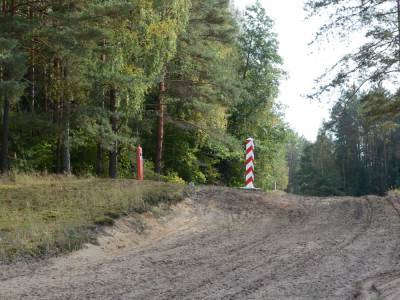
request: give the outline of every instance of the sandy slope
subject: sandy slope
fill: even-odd
[[[218,188],[202,188],[181,204],[167,217],[158,221],[150,216],[145,217],[148,228],[145,234],[138,234],[133,231],[132,219],[123,219],[100,240],[100,246],[93,246],[68,256],[30,265],[0,266],[0,299],[400,299],[400,214],[394,199],[373,197],[355,198],[310,198],[287,195],[254,193]]]

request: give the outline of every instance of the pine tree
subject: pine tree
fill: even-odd
[[[229,0],[190,1],[186,0],[127,0],[22,1],[4,0],[0,26],[0,62],[1,70],[0,94],[2,109],[2,170],[35,171],[82,174],[95,173],[100,176],[127,177],[132,175],[131,160],[135,144],[144,143],[146,160],[155,159],[155,170],[171,179],[209,183],[239,185],[242,181],[242,163],[243,153],[240,140],[249,133],[258,138],[259,171],[267,178],[261,186],[268,187],[275,181],[283,187],[287,180],[283,148],[286,130],[274,102],[279,74],[276,39],[271,30],[272,23],[266,23],[258,42],[262,47],[252,49],[255,58],[246,62],[244,42],[246,35],[257,34],[257,30],[247,31],[246,22],[239,22]],[[248,123],[242,113],[236,121],[232,116],[241,104],[245,108],[248,100],[257,105],[256,129],[247,133]],[[14,160],[8,163],[8,152],[13,153]],[[181,163],[176,165],[176,157],[181,158]],[[241,78],[246,67],[246,79]],[[252,93],[255,88],[261,91]]]
[[[24,19],[17,15],[17,5],[16,1],[7,1],[3,0],[2,7],[2,15],[0,18],[0,103],[2,103],[3,111],[2,116],[1,139],[0,173],[7,173],[9,169],[9,129],[10,109],[12,104],[18,101],[23,92],[24,85],[21,81],[26,71],[26,57],[24,53],[20,48],[21,46],[16,38],[20,37],[21,31],[25,26]]]
[[[289,176],[288,188],[287,188],[290,193],[296,194],[300,193],[298,174],[300,170],[300,165],[301,157],[304,151],[305,146],[309,144],[305,138],[298,136],[295,132],[290,132],[288,138],[288,142],[286,148],[287,149],[286,154],[286,159],[288,164],[289,172],[288,176]]]
[[[300,169],[297,175],[300,179],[301,192],[316,195],[342,194],[358,196],[368,194],[384,194],[390,189],[399,187],[400,170],[398,150],[400,141],[399,136],[399,118],[382,115],[378,118],[370,114],[371,106],[374,107],[376,103],[385,102],[394,96],[380,86],[359,96],[354,96],[354,88],[344,93],[332,110],[330,120],[324,124],[322,129],[325,134],[319,135],[317,141],[304,151]]]
[[[229,6],[229,1],[221,0],[208,0],[206,1],[193,1],[191,12],[187,29],[181,33],[178,41],[176,57],[166,66],[164,81],[161,85],[166,87],[165,93],[160,88],[154,98],[159,102],[155,104],[157,108],[158,119],[157,132],[165,131],[164,164],[165,169],[175,169],[172,153],[180,148],[193,154],[186,158],[187,162],[195,175],[184,177],[188,180],[205,177],[200,165],[199,159],[203,152],[212,150],[207,148],[211,143],[220,144],[219,140],[223,140],[226,129],[226,114],[227,108],[236,97],[235,92],[237,83],[234,60],[236,56],[236,47],[234,39],[236,28]],[[161,160],[160,134],[158,134],[155,155],[155,168],[158,172],[162,169]],[[189,133],[184,132],[188,131],[199,140],[194,144],[191,139],[180,141],[176,137],[179,131],[180,138],[188,137]],[[168,127],[163,131],[160,119],[165,114]],[[213,174],[212,167],[208,166],[203,169],[207,169]],[[187,149],[187,145],[192,145],[193,149]],[[185,167],[181,167],[180,174]],[[203,166],[207,163],[202,161]]]

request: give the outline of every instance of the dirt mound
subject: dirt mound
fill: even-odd
[[[400,299],[400,221],[398,204],[392,199],[375,197],[353,198],[324,198],[302,197],[279,193],[271,194],[210,187],[196,190],[191,197],[172,209],[171,213],[161,219],[146,214],[139,225],[136,217],[122,219],[112,228],[108,228],[97,246],[91,245],[85,249],[65,257],[57,258],[34,265],[3,266],[0,284],[0,299],[219,299]]]

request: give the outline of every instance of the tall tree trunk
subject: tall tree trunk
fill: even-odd
[[[99,135],[100,141],[97,142],[96,164],[96,175],[100,177],[104,174],[104,162],[103,164],[104,158],[104,151],[101,142],[103,138],[101,130],[99,130]],[[102,93],[101,106],[104,111],[105,108],[105,99],[106,95],[105,90],[103,87],[97,86],[97,88],[101,88],[102,89]],[[106,64],[106,60],[107,58],[105,53],[103,53],[100,58],[103,64]],[[106,41],[104,38],[103,41],[102,45],[105,50],[106,45]],[[99,120],[98,123],[99,127],[103,125],[101,123]]]
[[[62,95],[60,91],[61,89],[61,63],[59,58],[55,56],[53,63],[53,67],[52,72],[54,76],[50,75],[49,78],[53,77],[56,82],[56,97],[55,95],[56,101],[54,102],[53,111],[54,111],[53,116],[53,121],[58,129],[61,127],[60,125],[62,121]],[[56,150],[55,148],[56,165],[55,169],[56,173],[62,173],[62,158],[61,160],[62,152],[62,145],[61,136],[58,136],[57,141]]]
[[[50,80],[49,81],[48,71],[49,73],[48,66],[46,65],[44,66],[43,77],[43,82],[44,88],[43,86],[44,92],[44,110],[47,114],[49,110],[49,94],[48,83]]]
[[[2,149],[0,159],[0,171],[3,175],[4,174],[8,173],[9,167],[8,153],[9,141],[9,119],[10,103],[8,99],[4,99],[2,126]]]
[[[34,45],[35,41],[34,36],[31,41],[30,58],[30,64],[28,73],[29,89],[29,108],[32,113],[35,111],[35,59],[35,52]],[[32,20],[33,18],[33,8],[31,2],[29,2],[29,19]]]
[[[61,90],[57,107],[57,122],[60,127],[61,131],[59,138],[57,149],[57,172],[64,174],[71,174],[70,147],[70,107],[71,103],[70,98],[72,96],[66,93],[66,83],[68,79],[67,68],[62,65],[60,59],[56,59],[55,63],[56,71],[57,76],[56,77],[59,82],[58,86]]]
[[[118,176],[117,172],[118,150],[118,143],[115,139],[112,143],[112,147],[109,153],[109,177],[114,179]],[[110,93],[110,111],[111,115],[110,120],[113,133],[116,134],[118,129],[117,119],[116,112],[117,108],[116,107],[117,102],[116,99],[116,92],[115,88],[111,88]]]
[[[2,145],[0,156],[0,174],[4,174],[8,173],[9,169],[9,160],[8,156],[9,148],[9,121],[10,103],[9,99],[5,97],[4,99],[3,108],[2,124],[1,139],[1,147]],[[16,12],[16,5],[15,0],[11,2],[11,10],[13,17]],[[6,1],[3,1],[3,5],[2,7],[4,17],[7,15],[7,5]],[[0,73],[0,80],[3,81],[3,69],[1,66]]]
[[[165,124],[164,115],[164,101],[165,83],[162,81],[159,86],[159,91],[158,100],[157,107],[158,105],[157,126],[157,141],[156,145],[155,168],[155,172],[159,174],[163,173],[162,172],[162,157],[163,153],[164,133],[164,122]]]
[[[55,152],[56,158],[56,170],[55,170],[57,174],[61,174],[62,172],[62,158],[61,160],[62,154],[62,145],[61,138],[59,138],[57,139],[56,154]]]
[[[61,155],[62,173],[65,174],[70,175],[71,173],[70,147],[70,103],[69,99],[64,101],[63,110],[63,121],[62,119],[63,125],[62,123],[63,129],[62,136]]]

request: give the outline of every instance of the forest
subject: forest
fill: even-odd
[[[277,100],[280,81],[286,77],[273,22],[259,1],[239,13],[230,0],[38,0],[32,1],[2,0],[0,22],[0,173],[4,175],[19,173],[54,174],[119,178],[135,177],[135,153],[138,145],[143,146],[146,178],[174,182],[242,186],[244,174],[244,140],[250,136],[256,140],[256,185],[266,190],[276,188],[294,193],[318,195],[348,195],[381,194],[400,186],[400,94],[397,89],[400,60],[400,1],[353,1],[307,0],[305,6],[310,18],[322,14],[329,14],[329,19],[316,34],[317,43],[333,34],[341,36],[359,31],[365,35],[365,43],[358,51],[347,55],[321,77],[310,95],[311,101],[325,101],[335,89],[340,95],[331,112],[331,118],[322,125],[316,142],[311,143],[294,133],[284,121],[284,112]]]
[[[273,23],[262,6],[258,2],[239,14],[229,0],[90,0],[32,1],[2,0],[0,23],[0,68],[1,142],[0,170],[4,174],[15,172],[127,178],[135,175],[134,157],[137,146],[141,145],[144,150],[146,178],[180,182],[241,186],[243,181],[243,142],[250,136],[257,140],[258,186],[268,190],[276,182],[282,190],[287,184],[287,169],[284,150],[286,145],[288,129],[283,120],[282,112],[276,101],[279,81],[284,75]]]
[[[332,195],[359,195],[374,194],[381,195],[400,186],[400,92],[398,88],[400,67],[400,1],[377,0],[369,1],[351,1],[307,0],[306,7],[311,16],[328,14],[330,21],[323,25],[316,38],[317,42],[334,35],[344,38],[351,38],[351,33],[358,32],[363,35],[364,44],[356,51],[345,56],[328,72],[322,75],[316,90],[309,98],[325,100],[331,90],[337,90],[340,95],[336,100],[329,117],[321,127],[316,141],[311,143],[293,134],[288,145],[289,183],[288,190],[295,193],[323,196]]]
[[[334,106],[331,112],[330,120],[325,122],[321,128],[315,143],[311,143],[295,136],[289,146],[288,159],[289,163],[293,169],[290,176],[290,190],[295,193],[324,196],[335,195],[359,195],[374,194],[381,195],[400,186],[400,139],[399,118],[387,116],[376,116],[376,105],[380,104],[384,106],[392,100],[395,96],[380,88],[358,96],[354,96],[354,89],[344,94]]]

